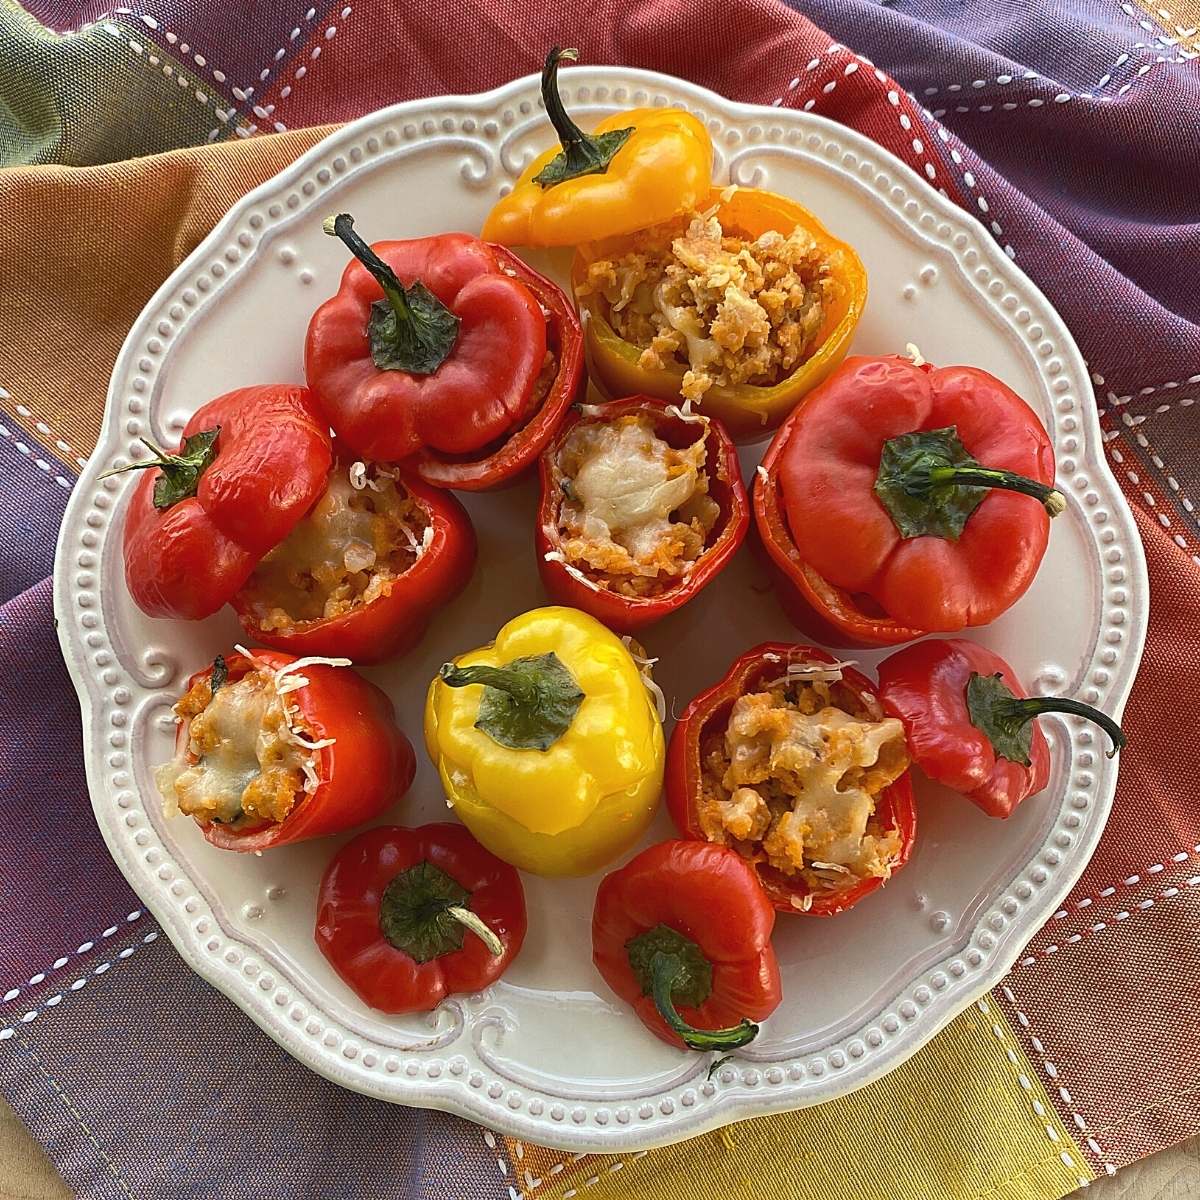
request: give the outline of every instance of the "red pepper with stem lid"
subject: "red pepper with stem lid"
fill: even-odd
[[[340,655],[359,663],[376,662],[409,651],[421,638],[434,614],[463,589],[471,576],[476,556],[476,537],[466,510],[451,492],[431,486],[410,472],[338,459],[321,498],[281,544],[265,556],[232,602],[246,633],[257,642],[297,654]]]
[[[1065,697],[1027,697],[1010,665],[996,653],[965,639],[930,639],[900,650],[883,661],[878,668],[881,696],[885,709],[903,722],[912,758],[930,778],[962,794],[990,816],[1006,819],[1025,798],[1043,790],[1049,778],[1050,758],[1047,742],[1036,718],[1039,714],[1056,712],[1078,716],[1100,725],[1112,740],[1111,756],[1124,746],[1126,738],[1115,720],[1091,706]]]
[[[347,843],[329,863],[318,890],[316,937],[318,947],[348,986],[368,1005],[387,1014],[433,1010],[447,995],[481,990],[501,976],[521,948],[527,924],[522,886],[518,872],[483,848],[462,825],[436,822],[416,829],[385,825],[366,831]]]
[[[581,330],[572,306],[559,288],[504,249],[460,233],[367,245],[354,231],[352,217],[344,213],[326,220],[325,231],[343,241],[355,257],[344,272],[338,293],[320,306],[309,324],[305,350],[306,377],[324,413],[343,444],[361,458],[383,462],[403,462],[434,486],[479,490],[503,484],[532,464],[583,385]]]
[[[734,1050],[757,1037],[758,1024],[777,1008],[782,996],[778,964],[770,941],[775,914],[749,866],[732,850],[689,840],[655,844],[603,879],[597,892],[592,925],[593,959],[602,976],[656,1036],[673,1045],[698,1050]]]
[[[540,458],[541,492],[535,538],[538,566],[546,591],[555,602],[584,610],[618,632],[633,633],[683,606],[723,570],[743,540],[749,525],[749,507],[734,443],[719,420],[684,410],[659,398],[635,396],[598,405],[585,405],[568,418]]]
[[[123,546],[126,581],[135,603],[150,616],[201,620],[220,609],[242,587],[263,555],[287,536],[321,494],[333,459],[328,428],[307,388],[291,385],[269,385],[235,390],[206,403],[186,422],[178,449],[172,454],[146,442],[154,457],[117,468],[116,472],[146,470],[133,492],[125,519]]]
[[[341,832],[370,820],[403,796],[415,775],[414,749],[396,724],[393,706],[385,693],[350,669],[347,660],[303,659],[273,650],[245,651],[239,649],[193,675],[174,711],[179,721],[174,758],[156,770],[156,781],[168,809],[193,817],[207,841],[225,850],[256,851]]]
[[[909,859],[916,832],[916,815],[902,724],[885,718],[876,688],[865,676],[818,647],[767,642],[742,654],[721,680],[692,700],[676,723],[668,747],[665,782],[668,811],[683,836],[729,846],[745,858],[778,911],[828,916],[844,911],[884,884]]]
[[[1036,415],[1012,389],[982,370],[961,365],[942,368],[893,357],[849,359],[784,422],[763,459],[753,499],[757,529],[776,578],[781,601],[792,620],[812,636],[835,645],[886,645],[991,622],[1014,603],[1031,584],[1047,546],[1049,518],[1065,508],[1064,496],[1054,488],[1054,447]]]

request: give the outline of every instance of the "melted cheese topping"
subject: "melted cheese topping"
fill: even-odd
[[[247,586],[251,610],[264,630],[284,629],[298,623],[335,617],[388,593],[398,575],[409,569],[423,551],[428,522],[425,513],[391,473],[355,462],[347,471],[333,473],[323,495],[283,542],[262,559]]]
[[[707,495],[706,450],[703,427],[697,442],[678,450],[656,435],[649,419],[643,415],[629,415],[608,423],[582,422],[570,431],[557,458],[558,483],[564,494],[558,522],[561,555],[599,585],[633,597],[653,594],[676,582],[704,551],[706,540],[719,517],[719,506]]]
[[[727,235],[716,216],[706,212],[647,232],[634,241],[632,250],[619,257],[591,262],[580,295],[596,295],[605,302],[609,322],[619,336],[644,349],[637,364],[644,369],[661,369],[671,362],[686,365],[681,395],[696,402],[714,385],[774,385],[800,366],[814,350],[835,285],[815,238],[801,226],[786,235],[773,229],[754,239]]]
[[[875,814],[877,796],[910,765],[901,722],[893,718],[878,720],[841,706],[851,693],[834,682],[781,682],[768,690],[745,695],[735,700],[723,738],[707,748],[701,826],[709,840],[735,844],[744,855],[761,858],[785,875],[802,875],[812,888],[841,886],[846,876],[888,878],[899,846],[898,831],[880,829]]]
[[[201,821],[242,822],[254,824],[282,822],[303,794],[308,753],[295,738],[271,673],[257,669],[219,688],[214,697],[207,680],[199,680],[175,708],[177,719],[188,722],[188,738],[179,745],[175,759],[157,768],[156,779],[168,816],[177,811]]]

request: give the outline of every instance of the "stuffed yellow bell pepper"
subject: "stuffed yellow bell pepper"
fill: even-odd
[[[605,118],[587,135],[568,116],[556,86],[559,61],[577,59],[577,50],[553,48],[548,54],[542,76],[542,93],[546,111],[562,144],[538,156],[525,170],[510,194],[496,204],[483,226],[482,239],[507,245],[548,246],[573,245],[586,240],[622,234],[662,221],[695,207],[707,194],[711,184],[713,153],[711,139],[701,120],[680,109],[635,109]]]
[[[497,856],[522,869],[541,875],[581,875],[595,871],[634,843],[650,821],[660,798],[665,747],[660,719],[635,661],[621,640],[592,617],[568,607],[546,607],[527,612],[504,625],[494,642],[445,664],[429,688],[425,719],[426,744],[452,808],[477,839]]]
[[[834,237],[813,214],[793,199],[755,188],[714,188],[689,217],[627,236],[579,244],[572,269],[572,284],[583,321],[590,379],[611,397],[639,394],[695,402],[702,412],[718,417],[737,440],[756,440],[780,424],[805,395],[825,379],[844,359],[867,299],[867,274],[854,248]]]

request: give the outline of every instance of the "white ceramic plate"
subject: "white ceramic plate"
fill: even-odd
[[[55,596],[62,648],[82,701],[88,778],[97,821],[117,863],[191,966],[230,997],[297,1059],[342,1085],[388,1100],[450,1110],[527,1140],[579,1150],[630,1151],[684,1138],[732,1120],[836,1098],[893,1068],[1003,975],[1082,870],[1106,821],[1117,775],[1096,732],[1079,722],[1045,721],[1055,761],[1050,788],[1000,823],[919,783],[920,834],[912,861],[886,888],[836,920],[782,917],[775,936],[787,995],[756,1041],[707,1081],[708,1056],[684,1055],[655,1040],[609,992],[590,963],[589,920],[597,877],[565,882],[525,877],[531,927],[522,953],[502,981],[481,994],[454,998],[429,1017],[385,1018],[365,1008],[327,966],[312,940],[316,881],[339,841],[320,841],[245,858],[208,847],[189,820],[164,821],[150,770],[171,753],[170,707],[187,675],[237,639],[229,610],[199,625],[147,619],[130,602],[121,577],[121,517],[133,478],[97,478],[142,435],[170,444],[190,411],[222,391],[257,382],[302,381],[303,336],[311,311],[336,288],[347,254],[320,230],[327,212],[351,211],[368,240],[478,229],[487,210],[549,136],[533,77],[482,96],[432,99],[388,109],[348,125],[239,203],[159,291],[133,327],[113,372],[101,442],[72,495],[58,547]],[[887,152],[853,131],[806,113],[739,105],[669,77],[612,68],[572,67],[563,80],[571,109],[586,121],[631,105],[683,105],[707,120],[717,147],[717,177],[795,195],[859,250],[870,274],[870,298],[854,351],[897,352],[913,340],[931,361],[976,363],[1003,378],[1035,406],[1053,435],[1068,512],[1053,523],[1049,552],[1032,589],[1003,619],[974,635],[1009,659],[1033,690],[1073,694],[1119,715],[1137,665],[1146,627],[1147,587],[1142,552],[1129,511],[1104,461],[1090,385],[1077,348],[1051,306],[978,225]],[[418,744],[425,684],[446,657],[487,640],[508,617],[544,602],[532,553],[535,491],[530,484],[498,495],[465,497],[483,546],[475,578],[407,659],[366,672],[393,695],[405,731]],[[767,638],[795,638],[746,549],[712,588],[645,636],[673,709],[718,677],[740,650]],[[414,824],[447,816],[435,772],[422,760],[415,787],[388,818]],[[564,281],[566,256],[534,254],[529,260]],[[761,447],[743,455],[748,480]],[[661,816],[647,840],[670,835]],[[868,671],[881,655],[858,655]]]

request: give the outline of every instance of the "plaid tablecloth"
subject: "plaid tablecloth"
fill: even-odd
[[[1052,1197],[1200,1129],[1195,1069],[1200,971],[1200,765],[1194,743],[1200,630],[1200,534],[1195,507],[1200,469],[1190,407],[1200,396],[1200,67],[1196,0],[1164,0],[1172,9],[1115,0],[808,0],[791,8],[770,0],[566,4],[306,3],[158,0],[107,9],[100,0],[0,3],[0,432],[0,863],[0,1086],[81,1197],[522,1197],[625,1196]],[[107,374],[127,328],[153,290],[235,199],[319,139],[320,128],[403,98],[487,88],[533,69],[551,40],[579,42],[588,59],[663,69],[743,100],[814,110],[869,133],[975,214],[1059,307],[1089,360],[1110,460],[1135,511],[1149,560],[1154,603],[1146,657],[1132,701],[1115,815],[1090,869],[1002,986],[889,1078],[842,1101],[633,1158],[575,1157],[513,1142],[450,1117],[392,1107],[343,1092],[294,1064],[223,998],[189,974],[112,866],[92,822],[82,772],[78,710],[51,629],[48,575],[62,504],[97,435]]]

